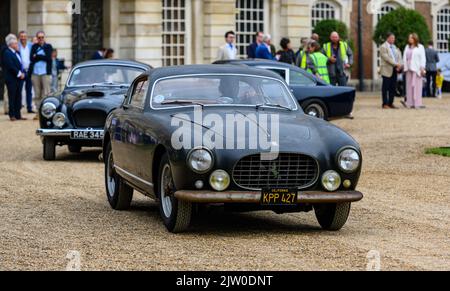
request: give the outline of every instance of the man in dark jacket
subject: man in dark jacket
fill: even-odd
[[[436,82],[437,68],[437,64],[439,61],[439,57],[438,53],[433,47],[433,41],[429,41],[427,49],[426,47],[426,81],[427,79],[426,86],[426,96],[429,97],[436,97]]]
[[[8,93],[9,111],[8,109],[10,120],[13,121],[20,120],[24,120],[21,115],[22,101],[22,91],[23,81],[25,78],[25,71],[23,67],[21,58],[19,50],[18,41],[16,36],[10,33],[5,39],[7,47],[2,54],[2,63],[4,72],[5,80],[7,87]]]
[[[31,50],[29,71],[32,75],[32,81],[35,94],[35,99],[36,107],[39,108],[41,100],[45,97],[50,93],[51,87],[52,63],[52,55],[53,47],[49,44],[45,42],[45,34],[42,30],[36,33],[37,43],[32,46]],[[37,120],[39,115],[38,113],[34,119]]]
[[[264,35],[264,33],[260,31],[258,31],[255,36],[255,42],[251,43],[247,48],[247,55],[249,59],[253,59],[256,58],[256,50],[259,45],[262,44]]]

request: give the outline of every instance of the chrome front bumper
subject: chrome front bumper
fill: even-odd
[[[43,137],[47,136],[56,137],[70,137],[73,131],[74,132],[93,132],[91,131],[99,132],[104,133],[104,130],[92,129],[36,129],[36,134]]]
[[[199,203],[260,203],[261,199],[261,192],[257,191],[226,191],[222,192],[206,191],[193,191],[181,190],[174,193],[175,197],[181,200]],[[339,191],[335,192],[315,191],[299,191],[297,201],[298,204],[307,203],[332,203],[357,202],[363,198],[363,194],[358,191]]]

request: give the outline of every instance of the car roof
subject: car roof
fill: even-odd
[[[96,65],[120,65],[124,66],[125,65],[134,66],[138,66],[143,68],[147,70],[149,70],[153,68],[152,66],[145,63],[140,62],[132,60],[118,59],[101,59],[99,60],[90,60],[79,63],[74,66],[75,67],[83,66]]]
[[[235,60],[229,60],[217,61],[213,63],[216,64],[234,64],[232,65],[240,64],[250,66],[272,66],[276,67],[293,68],[291,67],[297,68],[297,67],[290,64],[285,63],[272,60],[262,59],[237,59]]]
[[[247,66],[225,65],[216,65],[194,65],[172,66],[152,69],[146,73],[152,80],[156,80],[161,78],[174,76],[181,75],[191,75],[204,74],[208,75],[217,74],[233,74],[252,75],[273,78],[283,81],[285,80],[282,77],[275,73],[268,70],[253,68]]]

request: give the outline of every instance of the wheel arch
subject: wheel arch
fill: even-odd
[[[329,117],[330,113],[330,109],[328,103],[322,100],[324,98],[316,97],[310,97],[306,99],[305,99],[300,102],[300,104],[303,110],[309,105],[314,102],[316,102],[323,106],[326,111],[325,113],[327,116],[327,120]]]
[[[162,158],[164,154],[168,153],[166,148],[161,144],[158,144],[153,154],[152,169],[152,176],[153,188],[156,195],[157,192],[158,186],[159,180],[158,182],[159,173],[159,169]]]

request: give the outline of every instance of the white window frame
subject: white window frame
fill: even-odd
[[[450,37],[450,4],[442,7],[437,11],[436,17],[435,32],[436,30],[435,36],[436,34],[435,48],[440,52],[449,52],[448,40]]]
[[[311,17],[311,29],[314,29],[315,25],[322,20],[331,19],[335,19],[340,20],[341,18],[341,7],[334,2],[332,1],[318,1],[314,3],[313,3],[311,7],[310,13]],[[321,14],[317,17],[316,15],[317,13]]]
[[[379,10],[378,12],[373,14],[373,31],[375,31],[375,28],[381,18],[381,17],[394,10],[398,8],[400,6],[395,2],[386,2],[381,5]],[[373,46],[373,80],[377,80],[379,79],[380,57],[379,47],[374,41]]]
[[[162,53],[161,57],[162,61],[162,66],[175,65],[190,64],[192,55],[191,52],[191,30],[192,16],[191,0],[162,0]],[[167,29],[169,24],[172,28],[175,25],[179,28],[175,31]],[[172,4],[176,1],[178,6],[167,6],[168,4]],[[170,54],[166,56],[166,48],[169,48]],[[180,43],[180,38],[184,38],[184,42]],[[180,16],[184,11],[184,19]],[[170,38],[169,42],[166,42],[166,37]],[[181,50],[185,51],[183,55],[180,54]],[[174,18],[175,11],[178,17]],[[184,7],[182,6],[182,2],[184,2]],[[184,29],[181,28],[184,23]]]
[[[237,37],[236,40],[236,45],[238,53],[236,58],[247,58],[247,54],[246,50],[247,46],[253,42],[256,32],[260,30],[263,31],[269,31],[269,0],[235,0],[236,20],[235,29]],[[251,16],[249,20],[248,18],[242,19],[239,18],[242,11],[251,13]],[[245,7],[249,7],[245,4],[250,4],[251,8],[247,8],[241,9],[239,4],[243,2]],[[257,12],[257,19],[253,19],[253,12]],[[254,32],[253,27],[256,24],[259,28]],[[259,19],[259,15],[262,11],[263,19]],[[244,30],[240,29],[241,24],[244,24]],[[251,29],[247,30],[247,25],[250,25]],[[245,38],[241,43],[240,37]],[[263,7],[260,7],[259,3],[263,3]],[[241,53],[241,49],[243,49],[243,53]]]

